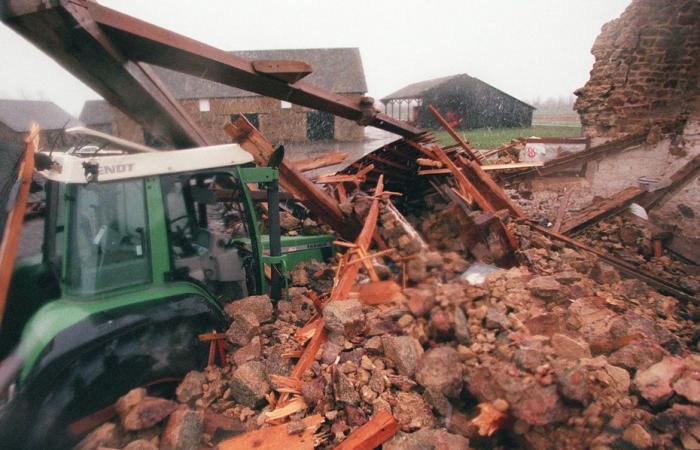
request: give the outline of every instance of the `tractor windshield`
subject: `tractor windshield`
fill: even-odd
[[[144,186],[143,180],[127,180],[129,181],[69,186],[68,202],[70,210],[67,243],[67,263],[65,273],[66,292],[77,295],[88,295],[149,282],[151,278],[150,262],[146,237],[146,210]]]

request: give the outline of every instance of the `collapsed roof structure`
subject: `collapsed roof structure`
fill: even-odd
[[[698,332],[698,268],[672,248],[668,234],[625,213],[632,201],[650,208],[697,178],[699,144],[691,141],[654,189],[625,189],[605,199],[562,191],[551,196],[549,204],[535,195],[534,183],[547,175],[582,174],[611,157],[677,139],[652,125],[602,143],[587,141],[573,152],[560,149],[566,142],[518,140],[488,151],[475,150],[434,108],[430,112],[456,142],[442,147],[420,129],[376,112],[367,98],[355,105],[303,81],[310,68],[298,61],[248,61],[87,1],[60,2],[48,8],[38,2],[6,3],[2,19],[61,62],[109,100],[176,146],[199,145],[205,140],[146,62],[329,112],[404,136],[355,161],[341,172],[319,176],[314,183],[284,161],[279,168],[284,188],[338,234],[337,246],[348,250],[333,265],[309,264],[294,272],[289,300],[273,305],[265,295],[232,302],[225,307],[233,319],[228,332],[199,337],[222,349],[222,362],[186,376],[176,391],[177,401],[161,401],[153,410],[154,400],[139,389],[121,399],[108,419],[82,441],[81,448],[134,445],[171,447],[204,442],[227,449],[264,445],[271,447],[365,449],[496,447],[561,448],[612,446],[644,448],[693,447],[700,439]],[[274,154],[271,144],[242,117],[227,127],[228,134],[264,166]],[[700,12],[695,5],[675,19],[697,23]],[[539,161],[525,161],[533,144],[546,156]],[[305,222],[288,215],[289,232],[304,226]],[[559,145],[552,156],[545,145]],[[634,6],[659,3],[636,0]],[[486,278],[480,270],[495,272]]]

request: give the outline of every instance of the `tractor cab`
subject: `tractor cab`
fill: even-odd
[[[270,224],[280,222],[261,219],[278,213],[277,205],[269,207],[268,190],[277,191],[277,169],[254,167],[252,156],[235,144],[222,145],[186,150],[160,151],[109,136],[107,145],[90,144],[89,151],[79,149],[53,155],[48,168],[42,172],[48,181],[50,196],[46,231],[47,259],[59,264],[62,291],[67,295],[84,298],[157,282],[188,281],[203,285],[213,295],[228,300],[265,292],[273,268],[282,273],[282,284],[286,279],[284,274],[298,262],[311,259],[324,260],[332,254],[332,236],[280,237],[279,228],[271,230]],[[72,129],[73,134],[93,139],[107,136],[92,130]],[[270,254],[270,240],[280,240],[281,251],[272,262]]]

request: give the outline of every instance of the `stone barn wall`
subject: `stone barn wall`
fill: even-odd
[[[260,131],[274,144],[285,142],[302,142],[307,140],[307,113],[314,110],[292,104],[290,108],[282,108],[279,100],[267,97],[256,96],[254,97],[220,98],[209,99],[209,111],[200,111],[198,99],[182,100],[181,104],[187,112],[202,129],[212,143],[217,144],[230,142],[228,135],[223,131],[223,127],[230,119],[232,114],[257,114]],[[140,143],[144,143],[144,136],[143,129],[135,122],[115,108],[112,108],[114,121],[113,127],[114,135]],[[362,141],[364,137],[364,128],[351,121],[335,116],[334,123],[334,138],[338,141]],[[363,94],[343,95],[358,102]]]
[[[631,133],[657,124],[668,129],[678,122],[684,122],[689,116],[698,115],[700,95],[700,2],[696,0],[634,0],[620,17],[604,25],[591,50],[596,59],[587,84],[575,92],[578,98],[574,107],[580,116],[585,134],[589,136],[612,137],[622,133]]]

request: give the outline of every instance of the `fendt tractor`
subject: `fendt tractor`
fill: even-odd
[[[301,261],[324,260],[332,255],[332,235],[280,237],[278,175],[276,167],[255,167],[252,156],[236,144],[221,145],[173,151],[159,151],[89,130],[75,130],[84,144],[65,152],[37,153],[37,167],[45,178],[46,200],[44,238],[41,255],[16,263],[0,335],[1,377],[12,376],[12,384],[2,394],[0,410],[0,448],[54,449],[71,447],[79,436],[70,434],[78,422],[106,408],[131,389],[180,379],[189,371],[203,369],[207,359],[207,344],[198,341],[198,334],[224,329],[226,321],[221,302],[267,292],[278,298],[292,268]],[[215,212],[228,211],[226,224],[221,222]],[[261,219],[265,205],[267,221]]]

